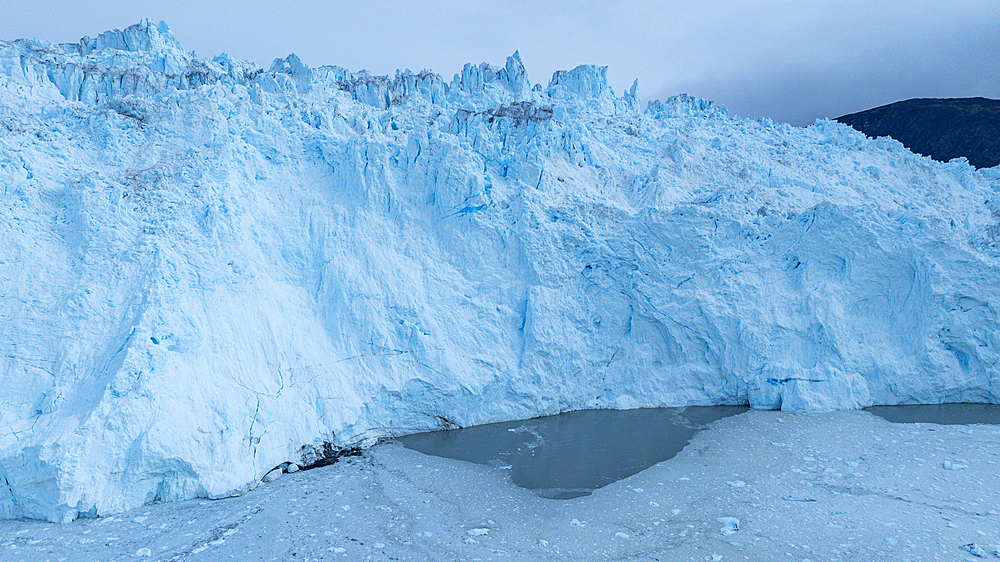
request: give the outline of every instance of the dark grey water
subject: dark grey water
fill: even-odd
[[[923,405],[875,406],[864,409],[893,423],[930,423],[946,425],[991,424],[1000,424],[1000,404],[954,403],[949,404]]]
[[[569,499],[590,494],[593,490],[634,474],[676,455],[699,429],[716,420],[747,411],[745,406],[711,406],[701,407],[624,410],[584,410],[528,420],[490,424],[458,429],[416,434],[399,438],[405,447],[428,454],[509,469],[512,481],[515,485],[534,490],[543,497],[554,499]]]

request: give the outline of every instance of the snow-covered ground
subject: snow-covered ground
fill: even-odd
[[[28,520],[0,522],[0,559],[13,561],[168,560],[569,560],[676,561],[751,560],[825,561],[834,560],[976,560],[973,549],[991,558],[1000,540],[1000,452],[1000,425],[950,426],[927,424],[892,424],[863,411],[810,414],[764,411],[751,411],[715,422],[677,456],[640,473],[574,500],[548,500],[510,484],[503,469],[423,455],[394,443],[380,445],[330,466],[286,475],[243,496],[218,500],[195,500],[146,506],[111,518],[78,520],[64,525]]]

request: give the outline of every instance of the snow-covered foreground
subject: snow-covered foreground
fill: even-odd
[[[29,561],[138,559],[169,560],[750,560],[975,560],[973,550],[991,558],[1000,539],[999,426],[944,426],[928,424],[892,424],[863,411],[811,414],[753,411],[716,422],[673,459],[584,497],[566,501],[548,500],[508,483],[502,469],[428,456],[389,442],[325,468],[286,475],[241,497],[213,501],[197,500],[146,506],[113,518],[79,520],[63,525],[24,520],[0,522],[0,559]]]

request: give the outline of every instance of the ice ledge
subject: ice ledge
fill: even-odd
[[[752,408],[759,409],[805,412],[824,412],[838,410],[860,409],[872,405],[868,384],[864,377],[855,373],[846,373],[828,363],[809,368],[783,363],[773,363],[765,366],[751,384],[748,393],[749,404]]]

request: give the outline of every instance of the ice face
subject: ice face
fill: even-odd
[[[378,77],[334,67],[311,68],[292,54],[266,71],[224,54],[206,61],[181,50],[165,26],[144,23],[73,46],[23,40],[0,44],[0,236],[0,314],[7,329],[0,332],[0,515],[66,521],[83,514],[111,513],[154,500],[223,496],[246,490],[283,462],[307,464],[334,448],[421,429],[524,418],[581,408],[750,403],[756,407],[814,411],[901,402],[1000,401],[997,392],[997,170],[975,171],[963,162],[937,163],[828,120],[807,128],[736,119],[711,102],[683,96],[641,107],[632,93],[619,98],[607,86],[604,68],[587,66],[556,75],[547,89],[532,86],[516,53],[503,66],[469,65],[449,83],[430,71]]]

